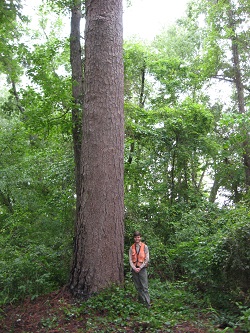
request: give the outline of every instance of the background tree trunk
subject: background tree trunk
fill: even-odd
[[[80,158],[81,154],[82,126],[82,119],[83,97],[83,79],[82,56],[80,38],[80,23],[82,15],[81,8],[81,0],[75,0],[75,5],[71,9],[71,24],[70,47],[70,59],[72,75],[72,94],[75,107],[72,110],[72,120],[73,128],[72,130],[74,147],[75,169],[76,186],[77,202],[77,207],[79,206],[80,192]]]
[[[238,110],[241,115],[246,113],[245,107],[244,86],[242,80],[242,76],[240,63],[240,59],[238,47],[238,43],[235,25],[235,20],[233,11],[229,9],[228,13],[229,19],[229,26],[231,30],[232,36],[231,38],[232,48],[234,76],[234,81],[236,89],[237,95]],[[243,160],[245,171],[245,183],[247,191],[249,191],[250,185],[250,141],[249,130],[243,126],[242,129],[242,133],[244,138],[243,145],[244,152],[243,153]],[[231,7],[232,7],[231,2],[229,2]]]
[[[73,293],[88,298],[94,293],[113,284],[119,284],[123,282],[123,274],[124,228],[123,224],[124,206],[123,174],[124,144],[123,83],[124,78],[123,71],[123,38],[122,15],[122,0],[91,1],[86,0],[85,54],[85,61],[84,84],[85,88],[84,101],[83,134],[81,153],[81,200],[77,216],[74,256],[70,285]]]

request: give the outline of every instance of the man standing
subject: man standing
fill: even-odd
[[[132,275],[134,284],[137,291],[139,300],[149,308],[150,306],[150,298],[148,290],[148,282],[147,267],[149,260],[149,253],[148,246],[144,243],[141,242],[141,235],[137,230],[134,234],[134,244],[130,247],[129,252],[129,262],[132,269]]]

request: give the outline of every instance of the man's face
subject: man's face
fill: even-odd
[[[134,239],[135,243],[139,243],[141,240],[141,236],[135,236]]]

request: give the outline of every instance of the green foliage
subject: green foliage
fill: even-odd
[[[69,137],[64,143],[56,131],[50,133],[50,143],[37,135],[31,136],[17,115],[10,117],[1,115],[1,144],[2,158],[0,163],[1,167],[0,196],[0,254],[0,268],[1,302],[8,302],[29,296],[34,297],[59,287],[68,280],[70,259],[71,255],[75,197],[73,183],[74,176],[73,159]]]
[[[230,210],[221,211],[215,210],[206,212],[198,211],[184,215],[180,222],[182,226],[182,231],[177,226],[176,241],[176,245],[169,250],[169,255],[172,261],[173,266],[181,276],[185,276],[188,280],[211,297],[211,301],[218,305],[231,307],[230,303],[245,299],[244,294],[248,292],[249,288],[248,282],[249,278],[250,257],[249,252],[249,215],[247,207],[244,204]]]
[[[245,306],[243,306],[240,304],[238,304],[239,308],[241,312],[240,320],[239,325],[244,332],[249,332],[250,330],[250,308]]]
[[[64,246],[55,243],[53,247],[48,247],[44,245],[32,244],[26,246],[25,250],[17,246],[5,246],[4,251],[1,247],[1,267],[0,274],[1,296],[1,303],[10,302],[17,300],[26,298],[28,296],[34,298],[45,293],[50,292],[65,283],[68,278],[68,267],[69,253],[66,255]]]
[[[22,22],[27,22],[27,18],[22,15],[22,5],[20,0],[16,0],[12,1],[1,1],[0,6],[0,32],[1,36],[0,43],[0,74],[4,73],[7,75],[9,82],[13,83],[19,80],[19,76],[23,73],[23,68],[19,61],[18,56],[19,50],[22,49],[23,45],[20,40],[24,32]]]
[[[84,13],[85,9],[85,0],[81,1],[82,0],[47,0],[47,2],[46,2],[52,10],[54,12],[59,13],[63,13],[67,15],[75,6],[79,6],[80,4],[82,12]]]
[[[250,265],[249,246],[249,214],[248,203],[243,203],[231,208],[219,208],[216,204],[201,203],[196,207],[180,211],[181,207],[170,210],[165,215],[164,223],[159,226],[154,219],[134,222],[128,220],[126,230],[132,235],[133,230],[138,229],[144,231],[144,239],[150,247],[150,258],[149,275],[153,277],[157,276],[163,281],[167,280],[174,281],[178,279],[185,280],[195,289],[201,291],[213,306],[228,310],[230,318],[230,311],[237,314],[236,302],[242,302],[249,306],[248,296],[249,292],[249,269]],[[129,240],[128,245],[133,242]]]
[[[134,41],[128,41],[124,43],[124,68],[125,72],[124,74],[125,100],[129,102],[133,102],[138,105],[140,104],[142,89],[144,89],[143,94],[143,98],[148,96],[150,91],[151,85],[147,79],[143,88],[142,85],[142,77],[143,73],[147,74],[148,68],[148,54],[149,56],[148,46],[140,42]]]
[[[223,278],[227,288],[234,290],[238,289],[244,292],[247,292],[249,288],[250,270],[250,252],[249,248],[250,232],[250,216],[248,206],[243,204],[229,212],[223,217],[226,221],[226,225],[225,230],[220,231],[217,243],[216,251],[218,254],[216,261],[217,266],[221,265]]]
[[[74,163],[71,133],[72,128],[70,111],[72,107],[71,94],[71,80],[66,76],[69,69],[69,41],[59,36],[62,26],[59,19],[54,20],[51,32],[48,30],[49,22],[44,11],[39,22],[46,33],[41,37],[41,31],[36,33],[29,28],[29,33],[33,37],[28,44],[18,43],[18,39],[25,28],[25,22],[16,8],[4,8],[4,15],[9,17],[8,25],[0,24],[1,31],[8,26],[11,36],[5,30],[6,46],[0,45],[3,56],[0,60],[0,69],[2,73],[7,72],[12,88],[1,97],[0,114],[1,124],[0,139],[1,159],[0,166],[1,170],[0,191],[0,274],[1,304],[29,296],[34,297],[59,287],[67,282],[69,277],[74,218],[75,195],[74,176]],[[22,72],[26,73],[22,87],[17,85]],[[22,20],[22,27],[17,30],[17,14]],[[10,55],[8,46],[12,49]],[[17,4],[14,0],[13,6]]]
[[[68,316],[74,315],[80,317],[85,314],[88,314],[86,329],[89,332],[102,331],[105,327],[105,332],[124,332],[125,329],[130,329],[134,332],[155,332],[159,329],[163,329],[167,332],[171,332],[172,327],[178,322],[188,320],[193,320],[196,315],[195,306],[203,306],[201,301],[192,294],[184,283],[177,283],[173,285],[167,283],[163,283],[156,279],[150,281],[150,292],[153,302],[151,310],[146,308],[135,300],[136,293],[133,286],[130,276],[127,276],[124,288],[114,286],[91,298],[77,308],[77,312],[67,310]]]

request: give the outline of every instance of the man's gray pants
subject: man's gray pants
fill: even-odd
[[[147,270],[144,266],[139,273],[136,273],[133,269],[132,271],[132,275],[134,284],[136,289],[138,293],[139,301],[140,301],[145,304],[146,304],[147,307],[150,307],[150,298],[148,290],[148,279]]]

